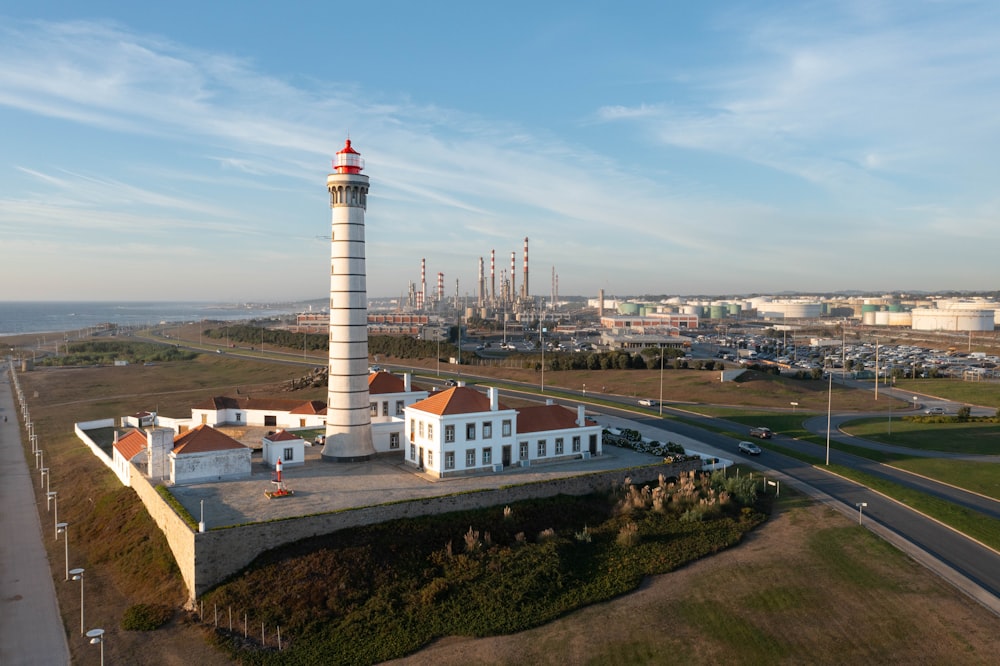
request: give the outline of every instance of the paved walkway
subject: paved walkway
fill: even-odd
[[[19,412],[16,407],[7,364],[3,363],[3,376],[0,380],[0,417],[7,417],[6,423],[0,418],[0,652],[0,664],[6,666],[70,664],[66,634],[56,601],[54,584],[45,549],[32,484],[37,478],[28,467],[23,452],[19,426]]]

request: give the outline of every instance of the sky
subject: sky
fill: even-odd
[[[429,290],[443,272],[446,295],[476,296],[479,260],[495,250],[497,282],[509,272],[512,252],[521,288],[523,238],[529,238],[530,292],[548,300],[555,272],[560,295],[732,295],[779,292],[996,290],[1000,269],[1000,4],[990,1],[688,2],[305,2],[138,2],[21,0],[0,4],[0,300],[141,300],[282,301],[324,298],[329,291],[330,211],[325,179],[347,136],[365,160],[370,189],[365,221],[368,297],[399,297],[420,280],[420,260],[426,259]]]

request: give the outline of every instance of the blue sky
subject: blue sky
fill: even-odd
[[[446,294],[475,294],[479,258],[496,250],[498,279],[516,252],[519,285],[523,237],[530,237],[531,293],[547,298],[554,266],[562,295],[731,294],[784,291],[997,289],[1000,236],[1000,4],[992,2],[588,2],[566,3],[387,2],[370,3],[102,2],[70,3],[39,0],[0,6],[0,283],[3,300],[291,300],[325,297],[328,291],[330,211],[324,182],[333,156],[349,133],[372,178],[366,226],[369,296],[398,296],[419,279],[420,259],[426,258],[430,284],[443,271]]]

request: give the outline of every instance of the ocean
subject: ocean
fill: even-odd
[[[208,320],[229,321],[269,318],[301,312],[308,309],[308,305],[300,303],[264,304],[234,304],[199,302],[0,302],[0,336],[35,334],[44,335],[84,329],[111,323],[123,327],[146,327],[164,323]]]

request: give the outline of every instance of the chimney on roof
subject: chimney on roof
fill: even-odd
[[[495,387],[490,387],[488,391],[490,403],[490,411],[498,411],[499,407],[498,396],[498,389]]]
[[[577,413],[578,411],[576,424],[581,427],[586,426],[585,408],[583,404],[579,405],[578,404]]]
[[[116,443],[119,441],[119,432],[117,429],[114,431],[114,435],[113,442]]]
[[[412,377],[412,373],[403,373],[404,391],[409,393],[412,389],[411,379]]]

